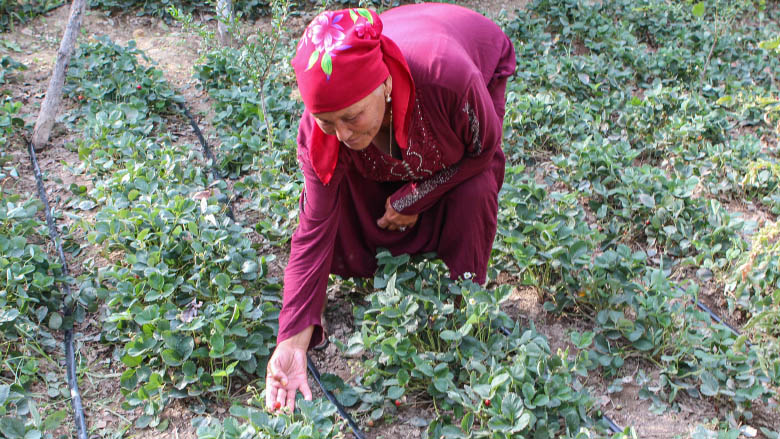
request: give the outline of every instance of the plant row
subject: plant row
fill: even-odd
[[[230,380],[246,381],[264,373],[268,352],[273,345],[279,303],[277,282],[266,277],[267,259],[258,255],[247,235],[248,231],[227,217],[224,204],[219,202],[226,192],[225,182],[208,180],[209,172],[196,146],[181,143],[170,131],[185,124],[176,111],[180,99],[149,61],[131,42],[126,48],[103,39],[83,44],[73,57],[65,93],[79,105],[70,118],[82,135],[75,145],[82,163],[74,171],[83,172],[90,185],[72,185],[71,208],[94,212],[94,220],[79,222],[89,242],[99,248],[98,254],[84,262],[91,269],[81,288],[94,290],[104,304],[101,340],[115,346],[113,361],[122,363],[121,386],[125,410],[140,408],[142,415],[136,419],[135,426],[165,428],[168,423],[159,416],[172,398],[227,398],[236,390]]]
[[[64,314],[62,284],[73,281],[65,277],[59,262],[47,252],[50,247],[48,229],[41,221],[42,205],[35,195],[24,197],[14,188],[20,178],[15,154],[26,157],[25,151],[12,151],[18,140],[17,133],[25,125],[20,115],[22,104],[5,97],[0,108],[0,353],[0,435],[10,439],[50,437],[66,416],[62,403],[69,395],[66,389],[62,389],[56,375],[48,370],[59,367],[59,363],[52,359],[51,354],[58,346],[54,331],[72,326],[74,317]],[[24,67],[7,57],[1,61],[4,70],[0,74],[0,86],[4,85],[3,75]],[[49,400],[41,405],[37,393],[41,389],[35,385],[45,381]]]
[[[701,284],[732,279],[743,303],[773,303],[773,283],[761,282],[762,288],[736,286],[744,282],[731,274],[750,247],[747,237],[759,227],[725,208],[734,199],[746,199],[770,213],[777,208],[778,180],[773,172],[778,162],[777,152],[767,148],[764,135],[774,130],[757,98],[773,95],[772,72],[780,70],[777,60],[758,44],[770,35],[770,27],[737,23],[731,18],[750,10],[750,3],[703,2],[696,9],[685,3],[609,1],[594,6],[575,1],[534,1],[528,13],[507,24],[518,52],[518,78],[509,85],[505,149],[513,165],[508,170],[499,210],[499,233],[495,253],[497,265],[516,273],[523,283],[539,287],[548,295],[547,309],[577,313],[593,322],[593,336],[577,337],[577,344],[607,377],[627,374],[620,369],[626,358],[639,357],[661,367],[661,377],[654,383],[645,383],[644,397],[651,397],[658,408],[674,402],[679,392],[728,401],[734,411],[733,426],[752,417],[752,405],[769,401],[779,381],[780,359],[757,338],[762,348],[752,349],[723,326],[710,324],[709,316],[696,308]],[[537,179],[524,172],[540,165]],[[766,20],[763,12],[754,11],[756,21]],[[731,131],[741,126],[746,134],[734,136]],[[755,258],[769,260],[771,250]]]

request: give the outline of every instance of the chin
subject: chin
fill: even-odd
[[[370,144],[370,142],[356,141],[358,142],[353,143],[341,142],[350,149],[352,150],[359,151],[366,149]]]

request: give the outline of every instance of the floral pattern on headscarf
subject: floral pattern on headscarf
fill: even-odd
[[[351,45],[342,44],[346,36],[344,27],[340,24],[346,13],[340,12],[326,11],[317,16],[310,24],[298,46],[299,51],[310,43],[315,47],[308,59],[306,71],[310,70],[319,61],[320,68],[329,80],[333,70],[332,57],[336,56],[336,51],[350,49]],[[356,26],[356,34],[361,38],[371,37],[376,38],[378,33],[372,27],[374,20],[370,12],[364,8],[354,8],[348,10],[354,25],[361,16],[370,24],[361,23]]]

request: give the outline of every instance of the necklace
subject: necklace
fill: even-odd
[[[390,110],[390,122],[388,131],[389,139],[389,153],[392,158],[393,156],[393,134],[392,127],[393,129],[392,114],[392,107]]]

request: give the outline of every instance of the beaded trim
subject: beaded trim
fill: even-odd
[[[408,207],[414,204],[434,190],[434,189],[450,180],[457,172],[459,167],[457,164],[451,167],[443,170],[435,176],[415,186],[411,192],[390,204],[396,212],[401,212]]]
[[[432,177],[447,166],[442,159],[442,154],[429,122],[424,116],[423,108],[419,98],[420,93],[418,90],[413,114],[411,127],[406,149],[402,150],[403,160],[398,160],[373,148],[367,148],[357,153],[357,156],[362,163],[358,166],[363,175],[377,181],[417,181]]]
[[[475,112],[474,108],[470,106],[468,102],[466,102],[462,111],[467,114],[472,137],[472,142],[473,146],[472,151],[468,153],[471,157],[481,155],[482,149],[482,145],[481,140],[479,136],[479,132],[480,124]]]

